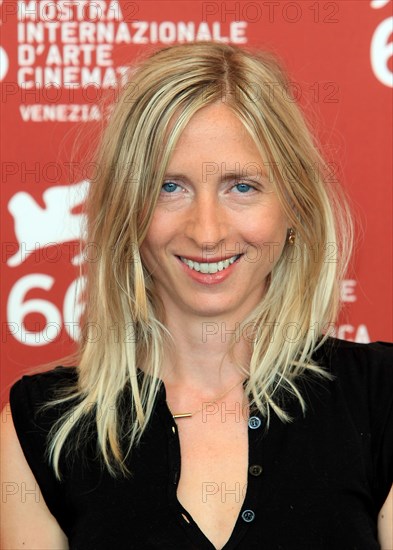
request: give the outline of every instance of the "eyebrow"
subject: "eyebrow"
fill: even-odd
[[[238,171],[226,171],[224,176],[222,177],[220,181],[225,182],[230,181],[234,179],[239,179],[257,182],[262,183],[262,181],[266,179],[267,175],[260,171],[253,175],[250,175],[246,173],[244,174]],[[189,177],[182,173],[166,173],[163,178],[167,179],[170,178],[182,180],[189,182]],[[205,182],[208,175],[217,175],[214,173],[202,173],[202,181]]]

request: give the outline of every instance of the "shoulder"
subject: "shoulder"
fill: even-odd
[[[393,343],[379,341],[366,344],[346,341],[333,338],[328,338],[316,351],[314,355],[315,360],[326,368],[332,374],[341,378],[345,377],[356,376],[356,378],[369,377],[375,378],[384,377],[393,382]]]
[[[29,454],[34,450],[41,449],[46,440],[46,436],[53,424],[67,408],[69,402],[54,405],[49,407],[42,407],[58,399],[64,397],[73,391],[77,385],[78,378],[76,367],[68,367],[58,366],[52,370],[24,375],[15,382],[10,388],[9,407],[15,429],[24,451]]]
[[[386,342],[375,342],[366,344],[344,341],[332,338],[328,338],[317,350],[313,357],[316,363],[332,375],[332,381],[327,383],[328,392],[321,392],[331,406],[341,410],[342,414],[351,416],[355,425],[362,427],[361,432],[373,432],[373,441],[378,443],[383,436],[387,443],[391,436],[393,441],[393,344]]]
[[[74,401],[70,400],[57,404],[52,402],[68,395],[76,388],[78,379],[76,367],[66,367],[60,366],[51,370],[28,375],[24,375],[13,384],[10,389],[9,407],[15,429],[28,461],[40,463],[46,444],[48,434],[53,425]],[[48,403],[52,404],[47,407]]]
[[[360,343],[329,337],[316,351],[316,356],[337,360],[351,360],[357,362],[367,360],[367,361],[392,362],[393,358],[393,343],[390,342],[378,341],[370,343]]]
[[[314,356],[317,363],[325,368],[334,378],[333,384],[341,389],[349,400],[360,403],[360,401],[367,403],[367,407],[377,412],[383,406],[388,409],[393,406],[393,344],[381,341],[365,344],[345,341],[329,337],[322,346],[318,348]]]
[[[371,433],[373,446],[378,453],[384,452],[384,461],[388,461],[385,456],[389,456],[389,462],[393,457],[393,344],[381,341],[365,344],[350,342],[329,338],[317,351],[315,355],[316,361],[333,375],[331,394],[335,403],[346,404],[342,410],[347,410],[356,425],[363,425],[363,431]],[[393,465],[391,475],[393,475]]]
[[[51,400],[65,395],[66,392],[77,384],[78,377],[76,367],[67,367],[59,366],[51,370],[32,374],[25,374],[14,383],[10,389],[10,407],[15,423],[17,423],[21,414],[25,417],[27,413],[32,414],[36,414],[40,410],[40,406]]]
[[[70,367],[58,366],[50,370],[22,375],[19,379],[17,379],[11,387],[10,393],[14,393],[22,388],[31,389],[37,392],[53,389],[60,386],[75,382],[77,379],[77,367]]]
[[[77,369],[73,367],[64,367],[60,366],[48,371],[25,375],[18,379],[10,388],[9,405],[9,413],[12,419],[15,430],[26,458],[36,477],[48,480],[52,474],[47,459],[46,452],[49,434],[53,426],[75,401],[71,399],[57,404],[56,399],[61,399],[72,393],[77,385]]]

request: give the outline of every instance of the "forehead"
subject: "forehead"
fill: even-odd
[[[176,146],[173,150],[168,166],[168,170],[179,164],[191,166],[196,163],[206,163],[211,162],[244,165],[249,164],[251,169],[251,164],[258,164],[258,171],[262,170],[263,162],[260,152],[255,142],[240,119],[229,107],[222,103],[217,103],[202,108],[193,115],[179,137]]]
[[[187,140],[196,139],[208,139],[216,138],[218,133],[223,132],[223,137],[230,134],[232,138],[241,141],[244,137],[248,136],[248,132],[239,118],[230,107],[221,102],[204,107],[195,113],[191,118],[181,134],[180,138],[183,142]]]

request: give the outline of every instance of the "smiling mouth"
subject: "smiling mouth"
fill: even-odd
[[[178,258],[190,268],[198,272],[206,274],[213,274],[226,269],[236,261],[243,255],[239,254],[231,257],[223,261],[215,262],[207,262],[205,263],[192,261],[184,257],[178,256]]]

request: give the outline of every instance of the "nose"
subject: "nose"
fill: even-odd
[[[219,198],[213,193],[208,191],[194,198],[192,206],[189,210],[185,230],[185,234],[189,239],[193,240],[199,249],[212,251],[224,241],[228,234],[228,217],[223,204],[220,204]]]

